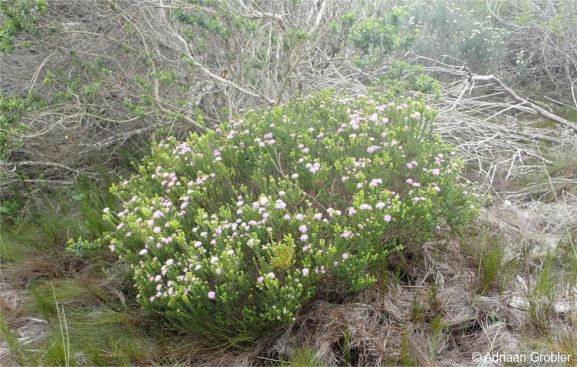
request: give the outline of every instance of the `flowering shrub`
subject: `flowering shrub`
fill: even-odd
[[[170,140],[153,145],[151,156],[142,162],[137,175],[110,189],[123,202],[117,213],[105,208],[104,216],[114,227],[105,238],[111,249],[132,266],[139,300],[144,308],[158,313],[180,328],[213,336],[245,336],[249,339],[265,331],[291,321],[301,306],[313,297],[318,290],[339,285],[343,291],[357,291],[375,282],[370,266],[400,246],[419,246],[443,222],[453,225],[469,221],[475,213],[471,199],[456,180],[462,164],[449,147],[431,134],[431,125],[435,112],[417,101],[384,102],[367,97],[343,98],[325,92],[308,99],[260,111],[249,111],[242,119],[203,135],[192,134],[186,142]]]

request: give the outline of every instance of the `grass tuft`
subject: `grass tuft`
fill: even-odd
[[[316,357],[314,350],[304,347],[306,348],[297,348],[292,351],[291,352],[287,361],[281,363],[281,366],[286,367],[321,367],[326,365]]]
[[[539,332],[543,334],[548,333],[551,321],[555,314],[555,303],[557,291],[557,280],[551,270],[552,257],[548,253],[542,264],[538,277],[528,292],[529,308],[529,314],[532,326]]]

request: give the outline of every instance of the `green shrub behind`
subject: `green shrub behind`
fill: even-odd
[[[104,217],[115,227],[104,239],[111,249],[132,266],[139,300],[145,309],[162,315],[170,325],[207,336],[224,338],[232,343],[250,341],[267,331],[291,322],[301,307],[318,293],[329,289],[344,292],[359,291],[376,281],[370,267],[396,248],[421,246],[442,222],[454,225],[469,221],[474,214],[471,198],[456,181],[462,165],[449,146],[430,134],[435,112],[421,103],[411,100],[383,101],[375,97],[344,98],[325,92],[307,99],[263,110],[247,112],[242,119],[203,135],[192,134],[184,143],[170,140],[153,145],[152,154],[139,166],[139,174],[110,189],[123,203],[116,211],[105,209]]]

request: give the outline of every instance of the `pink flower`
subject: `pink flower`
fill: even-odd
[[[216,293],[213,291],[209,291],[207,295],[209,299],[214,300],[216,296]]]
[[[317,162],[316,162],[309,167],[309,171],[314,174],[320,170],[320,164]]]
[[[299,226],[299,231],[302,233],[306,233],[308,229],[306,225],[302,224],[304,225]]]
[[[435,176],[439,176],[440,174],[440,170],[437,168],[435,168],[431,170],[431,173]]]
[[[392,220],[391,216],[387,214],[384,216],[384,221],[388,223],[389,222]]]
[[[302,275],[304,276],[308,276],[309,272],[309,269],[307,268],[303,268],[302,271]]]
[[[372,145],[367,148],[367,153],[371,154],[378,150],[379,148],[379,146]]]
[[[153,230],[153,231],[155,234],[159,234],[161,232],[161,228],[159,227],[155,227]]]
[[[139,255],[144,255],[148,253],[147,249],[142,249],[139,253]]]
[[[286,203],[283,201],[279,199],[278,199],[275,204],[275,208],[278,209],[285,209],[286,207]]]
[[[345,260],[347,260],[349,258],[349,254],[347,253],[343,253],[342,255],[342,259]]]
[[[369,184],[370,187],[375,187],[379,185],[380,184],[382,184],[382,179],[373,179]]]

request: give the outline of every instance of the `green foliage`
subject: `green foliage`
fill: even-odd
[[[329,27],[331,31],[337,34],[347,35],[357,19],[354,13],[349,12],[342,15],[338,18],[331,21]]]
[[[354,46],[366,54],[373,52],[381,52],[388,54],[402,44],[403,40],[402,36],[400,19],[408,14],[402,8],[394,7],[381,17],[368,18],[355,24],[352,28],[350,37]]]
[[[488,16],[485,6],[477,6],[476,2],[453,0],[444,0],[442,1],[420,1],[413,3],[410,12],[415,24],[420,30],[419,34],[411,48],[416,54],[438,59],[444,54],[464,63],[472,70],[479,73],[495,71],[504,60],[508,51],[505,45],[507,34],[505,29],[499,27],[494,18]]]
[[[117,210],[105,208],[104,217],[114,227],[101,241],[132,266],[139,301],[146,310],[156,312],[174,326],[217,339],[221,338],[235,346],[253,340],[266,331],[291,322],[302,305],[312,298],[318,290],[329,287],[345,292],[359,291],[375,281],[370,265],[383,260],[387,253],[403,246],[420,246],[442,222],[455,225],[467,222],[475,215],[471,198],[456,181],[463,163],[440,139],[431,135],[431,124],[436,112],[413,100],[387,101],[364,97],[354,99],[336,96],[326,92],[305,100],[248,113],[240,120],[203,135],[192,135],[184,143],[172,139],[153,145],[152,154],[139,166],[139,174],[110,188],[123,204]]]
[[[3,200],[1,201],[0,202],[0,220],[4,220],[5,217],[15,217],[17,214],[19,210],[19,203],[15,201],[11,200]]]
[[[176,77],[176,73],[175,70],[169,69],[171,70],[162,70],[158,72],[156,76],[159,81],[164,85],[169,85],[173,83]]]
[[[4,0],[0,2],[0,18],[2,21],[0,24],[0,52],[9,52],[13,50],[14,46],[14,38],[23,32],[36,32],[35,27],[39,17],[45,13],[46,9],[46,4],[45,0]]]
[[[413,65],[401,60],[397,60],[388,68],[386,72],[374,85],[375,87],[383,90],[383,92],[391,96],[405,95],[409,92],[418,92],[423,94],[429,99],[435,99],[439,97],[441,93],[441,85],[437,80],[425,74],[421,65]]]
[[[25,131],[23,125],[19,124],[20,119],[26,111],[28,107],[27,99],[16,97],[7,97],[0,94],[0,159],[5,158],[8,153],[10,148],[13,148],[17,139],[14,137],[14,133]]]
[[[257,22],[247,17],[240,16],[231,11],[222,2],[209,0],[192,1],[189,7],[175,11],[173,19],[188,27],[184,29],[183,34],[190,39],[194,39],[196,47],[202,49],[213,48],[215,41],[222,41],[227,43],[233,34],[254,34],[257,28]]]
[[[400,48],[406,48],[412,43],[416,33],[416,29],[408,24],[406,20],[408,16],[406,9],[395,6],[387,11],[381,16],[367,18],[360,21],[349,26],[354,20],[353,15],[347,15],[341,19],[341,26],[343,30],[348,30],[350,26],[350,33],[348,35],[352,45],[364,55],[372,59],[372,62],[378,62],[382,61],[383,56],[388,56],[394,51]]]
[[[309,37],[308,33],[302,30],[291,30],[286,33],[284,41],[284,45],[285,49],[288,49],[297,45],[304,43]]]
[[[70,238],[67,241],[66,251],[71,254],[80,257],[85,257],[92,254],[101,247],[92,241],[84,240],[80,237],[76,239]]]

